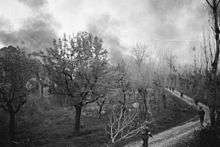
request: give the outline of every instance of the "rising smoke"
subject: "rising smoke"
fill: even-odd
[[[123,55],[123,53],[128,49],[120,43],[120,39],[116,36],[115,32],[114,32],[116,28],[114,27],[118,27],[119,23],[108,15],[104,14],[103,14],[95,20],[89,22],[87,26],[88,32],[89,32],[102,38],[104,42],[104,47],[108,49],[110,53],[111,57],[111,60],[117,63],[118,61],[119,63],[121,59]]]
[[[33,9],[39,9],[46,5],[48,2],[45,0],[17,0],[24,4]]]
[[[158,49],[158,50],[165,49],[172,49],[178,57],[182,60],[191,60],[187,57],[190,57],[188,48],[198,45],[200,34],[207,23],[207,17],[205,17],[206,13],[203,8],[203,4],[201,4],[201,1],[187,0],[129,0],[130,1],[122,0],[112,0],[105,3],[106,8],[111,8],[108,12],[109,15],[95,16],[96,19],[92,19],[89,23],[88,27],[90,31],[100,34],[103,39],[105,44],[110,48],[113,55],[117,55],[126,51],[132,47],[126,44],[133,45],[140,42],[145,44],[150,45],[153,50]],[[129,38],[128,39],[125,45],[125,37]],[[95,6],[96,9],[101,9],[97,6]]]
[[[6,27],[3,27],[10,25],[10,22],[5,20],[0,22],[0,24],[2,24],[0,28],[0,42],[5,45],[7,46],[9,45],[18,46],[22,48],[25,48],[28,52],[37,51],[41,50],[42,51],[51,46],[52,44],[53,39],[56,39],[57,37],[55,30],[56,21],[54,19],[50,14],[42,10],[47,3],[48,2],[45,0],[19,0],[20,2],[32,10],[33,14],[34,15],[24,20],[21,26],[18,30],[9,31]]]
[[[154,46],[153,49],[175,49],[177,54],[181,53],[179,56],[183,58],[187,55],[189,46],[195,46],[194,42],[189,42],[186,40],[194,40],[198,39],[198,35],[202,30],[202,25],[206,23],[206,19],[201,5],[201,1],[189,0],[110,0],[66,0],[59,3],[60,7],[50,6],[56,8],[52,11],[55,11],[54,15],[60,22],[64,28],[68,28],[65,33],[77,33],[71,31],[72,27],[76,31],[87,26],[89,32],[96,34],[102,38],[103,38],[105,47],[109,49],[113,57],[119,57],[130,49],[137,43],[141,42],[145,44]],[[56,22],[54,18],[49,14],[45,8],[51,3],[48,4],[47,0],[17,0],[34,12],[32,17],[30,17],[24,21],[19,30],[11,31],[6,27],[10,25],[10,22],[0,20],[0,43],[7,45],[17,45],[25,47],[29,50],[41,50],[51,45],[53,38],[57,37],[56,33],[60,31],[55,30]],[[56,0],[52,1],[56,4]]]

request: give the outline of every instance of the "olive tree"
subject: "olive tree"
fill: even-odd
[[[9,123],[9,135],[11,139],[13,139],[15,134],[16,114],[20,111],[21,107],[25,104],[27,95],[28,95],[29,91],[26,86],[27,83],[29,79],[33,76],[33,72],[35,67],[34,65],[35,61],[29,58],[22,49],[17,48],[10,46],[8,47],[2,48],[0,51],[0,107],[8,113],[10,118]]]
[[[49,93],[63,96],[67,96],[70,100],[70,105],[75,107],[75,131],[78,132],[80,131],[80,126],[81,112],[83,107],[90,103],[96,102],[100,97],[104,97],[102,92],[105,87],[105,76],[107,72],[108,65],[107,58],[107,52],[102,46],[102,40],[96,36],[86,32],[81,32],[76,35],[68,38],[65,36],[57,41],[54,41],[54,47],[47,50],[46,54],[40,53],[44,60],[44,64],[48,72],[48,76],[51,83],[50,84]]]

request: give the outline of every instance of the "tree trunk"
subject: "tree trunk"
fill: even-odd
[[[127,102],[126,97],[126,93],[125,92],[127,91],[123,90],[123,104],[122,102],[123,106],[122,104],[123,108],[123,112],[127,111],[126,110],[126,100]]]
[[[211,107],[210,116],[211,126],[214,127],[216,123],[215,118],[215,108],[213,107]]]
[[[213,101],[212,99],[212,106],[210,114],[211,120],[211,125],[214,126],[215,126],[215,121],[216,123],[215,116],[216,108],[217,92],[217,71],[218,67],[219,53],[219,34],[218,17],[218,6],[214,1],[213,14],[214,18],[215,38],[216,50],[214,60],[212,64],[211,78],[212,82],[211,83],[213,84],[211,89],[212,97]]]
[[[10,116],[9,120],[10,118],[9,123],[9,135],[10,139],[14,139],[15,137],[15,113],[14,112],[10,112]]]
[[[80,122],[81,114],[82,106],[80,105],[75,105],[76,114],[75,115],[75,132],[78,133],[80,132]]]
[[[98,112],[99,116],[99,120],[100,119],[102,114],[101,115],[102,111],[103,105],[100,105],[99,108]]]
[[[147,102],[145,94],[143,97],[144,109],[144,115],[145,113],[144,119],[146,120],[147,119],[148,111],[148,107]]]
[[[144,106],[144,120],[148,119],[147,118],[148,107],[146,98],[147,94],[147,93],[146,89],[140,88],[138,88],[138,91],[140,95],[142,98]]]
[[[43,84],[40,82],[38,82],[39,94],[40,98],[44,97],[43,96]]]
[[[147,119],[150,120],[151,118],[151,111],[150,102],[150,98],[148,94],[147,95],[147,101],[146,99],[147,103],[147,108],[148,106],[147,111]]]
[[[163,108],[166,109],[167,107],[167,103],[166,96],[164,95],[162,96]]]

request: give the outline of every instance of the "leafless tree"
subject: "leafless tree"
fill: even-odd
[[[135,121],[138,115],[138,111],[136,110],[131,111],[133,112],[125,111],[124,111],[123,107],[118,108],[120,109],[113,108],[111,115],[109,116],[109,120],[106,127],[106,133],[108,134],[111,144],[114,144],[118,142],[135,136],[143,129],[143,125],[139,124]]]
[[[164,59],[168,67],[169,71],[168,79],[169,83],[169,86],[174,87],[178,86],[177,85],[177,74],[178,76],[176,61],[176,56],[174,55],[173,54],[171,51],[166,51],[168,52],[164,55]]]
[[[210,11],[212,19],[212,22],[211,27],[213,31],[215,38],[215,49],[211,63],[210,83],[210,93],[212,96],[210,108],[211,112],[210,114],[211,120],[211,125],[214,126],[215,126],[216,122],[216,117],[215,115],[216,111],[217,93],[217,74],[218,70],[219,54],[219,42],[220,44],[219,36],[220,32],[219,25],[219,8],[220,0],[206,0],[206,2],[209,7],[211,11]]]
[[[144,107],[145,111],[144,109],[145,115],[145,119],[148,117],[146,116],[151,114],[151,112],[149,102],[149,89],[151,88],[152,82],[152,75],[153,69],[150,69],[151,67],[147,65],[150,65],[150,61],[148,60],[149,58],[149,54],[147,53],[147,49],[146,45],[136,45],[136,46],[133,50],[134,61],[136,73],[135,85],[139,94],[141,97],[143,101]]]
[[[112,85],[114,88],[117,95],[114,99],[123,107],[124,111],[126,110],[126,105],[129,99],[132,92],[131,82],[130,77],[128,70],[128,66],[126,61],[123,59],[113,68],[114,72],[114,76],[112,77],[113,85]]]

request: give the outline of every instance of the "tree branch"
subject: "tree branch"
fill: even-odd
[[[24,100],[20,103],[19,104],[17,108],[15,111],[15,113],[19,112],[19,111],[22,105],[23,106],[26,102],[26,100]]]
[[[206,0],[207,4],[212,8],[214,8],[214,6],[210,4],[212,3],[209,2],[209,0]]]
[[[0,92],[4,97],[5,94],[0,88]]]
[[[64,69],[63,72],[64,75],[69,77],[71,81],[73,80],[72,76],[68,73],[67,72],[66,73]]]
[[[1,99],[5,102],[7,102],[7,99],[4,92],[0,89],[0,94],[2,94],[2,98],[0,98]]]
[[[8,112],[9,111],[7,107],[5,105],[1,104],[0,107],[2,107],[4,111]]]
[[[95,99],[88,101],[84,103],[86,105],[90,103],[92,103],[96,101],[101,97],[99,96],[98,95]]]
[[[9,102],[11,103],[14,99],[15,90],[14,86],[12,86],[9,93],[11,94],[11,98],[9,98]]]
[[[65,80],[66,88],[68,92],[68,96],[69,94],[71,97],[75,97],[74,96],[71,91],[69,87],[68,80],[67,81],[67,76],[63,70],[64,77],[65,75]]]
[[[220,2],[220,0],[217,2],[217,8]]]

